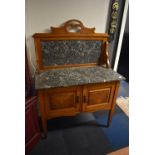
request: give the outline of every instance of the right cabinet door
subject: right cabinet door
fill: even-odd
[[[115,92],[115,82],[111,82],[113,83],[100,84],[96,84],[84,86],[83,93],[83,100],[82,105],[83,111],[87,111],[89,112],[104,109],[111,109],[111,104],[112,106],[113,99]]]

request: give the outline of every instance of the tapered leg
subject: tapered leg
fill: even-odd
[[[109,127],[112,121],[112,118],[114,110],[110,109],[112,110],[109,110],[108,119],[107,123],[107,127]]]
[[[115,93],[113,99],[113,101],[111,109],[109,110],[108,119],[107,126],[109,127],[112,121],[112,118],[114,111],[116,103],[117,95],[118,97],[118,92],[120,84],[119,80],[117,83],[116,81]]]

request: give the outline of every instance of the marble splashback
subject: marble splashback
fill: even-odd
[[[43,66],[54,66],[70,64],[77,64],[94,63],[98,63],[100,58],[103,41],[99,40],[54,40],[50,41],[41,41],[42,59]]]

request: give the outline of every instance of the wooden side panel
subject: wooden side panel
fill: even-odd
[[[108,41],[105,41],[104,44],[102,52],[103,52],[102,55],[102,59],[103,57],[102,61],[103,59],[102,64],[105,64],[107,68],[110,68],[109,53],[108,50],[109,49],[109,45]]]
[[[115,87],[115,83],[107,83],[105,84],[98,84],[85,86],[83,92],[83,111],[93,111],[105,109],[109,109],[111,108],[112,100],[114,93]]]
[[[39,128],[38,121],[36,106],[36,100],[37,102],[36,96],[32,96],[34,97],[31,97],[27,99],[26,100],[25,118],[25,151],[26,153],[30,151],[35,145],[39,140],[41,136]]]
[[[73,115],[79,112],[80,110],[80,106],[81,102],[80,97],[81,99],[81,94],[80,87],[71,87],[67,88],[59,88],[48,90],[45,91],[45,111],[47,119],[49,119],[53,117],[62,116]]]

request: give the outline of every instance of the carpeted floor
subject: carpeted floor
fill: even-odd
[[[120,149],[129,146],[129,119],[125,113],[117,106],[116,107],[112,122],[109,128],[107,128],[97,125],[100,124],[106,124],[107,118],[107,111],[101,111],[93,113],[83,113],[74,117],[63,117],[55,119],[48,121],[48,130],[49,130],[47,139],[41,140],[39,142],[35,147],[28,155],[104,155]],[[123,84],[125,85],[127,83],[122,83],[120,90],[121,92],[125,86],[122,86]],[[119,93],[120,96],[126,95],[124,91],[123,94],[120,92]]]
[[[129,145],[128,136],[128,117],[123,113],[121,109],[117,106],[116,109],[111,126],[108,128],[103,127],[96,125],[99,124],[106,124],[107,114],[108,113],[104,111],[100,111],[93,114],[82,114],[75,117],[65,117],[52,120],[48,122],[48,126],[49,130],[47,139],[43,140],[40,140],[38,144],[35,147],[30,153],[29,155],[103,155],[114,151],[127,146]]]
[[[121,96],[117,98],[116,103],[123,111],[129,118],[129,97],[123,97]]]
[[[124,112],[128,117],[129,115],[129,84],[125,81],[121,81],[120,86],[120,87],[117,100],[116,103]]]

